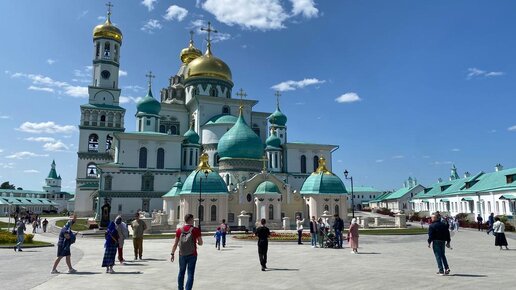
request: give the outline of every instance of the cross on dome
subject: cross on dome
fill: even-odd
[[[111,9],[114,5],[110,2],[109,2],[105,4],[107,6],[108,14],[107,12],[108,18],[109,19],[111,15]]]
[[[149,71],[149,73],[145,75],[148,79],[148,87],[151,88],[152,82],[152,78],[155,78],[155,75],[152,74],[152,71]]]
[[[277,101],[277,105],[279,108],[279,97],[282,95],[280,91],[276,91],[274,95],[276,96]]]
[[[207,28],[201,27],[200,29],[201,31],[205,31],[208,33],[207,42],[207,49],[206,54],[211,54],[211,33],[218,33],[218,31],[212,28],[211,23],[212,22],[208,21],[208,26]]]
[[[243,97],[244,99],[247,95],[243,89],[242,88],[235,94],[240,97],[240,110],[244,109],[243,108]]]

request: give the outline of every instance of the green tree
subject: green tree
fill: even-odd
[[[5,182],[4,182],[0,185],[0,189],[16,189],[15,185],[9,183],[11,182],[7,181]]]

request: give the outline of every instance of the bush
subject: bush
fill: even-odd
[[[10,232],[4,231],[0,231],[0,244],[16,244],[17,242],[17,235],[14,235]],[[33,243],[34,234],[25,234],[24,239],[24,243],[28,243],[29,244]]]
[[[409,216],[408,220],[411,222],[417,222],[421,221],[421,217],[419,216],[419,212],[414,212],[413,214]]]
[[[390,209],[386,208],[378,208],[376,211],[376,213],[386,215],[388,215],[392,217],[394,216],[394,214]]]

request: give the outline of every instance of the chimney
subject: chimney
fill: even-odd
[[[495,166],[495,171],[497,172],[503,170],[503,166],[499,163]]]
[[[467,171],[464,173],[464,178],[466,178],[470,177],[471,174]]]

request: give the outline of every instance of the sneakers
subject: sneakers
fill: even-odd
[[[61,273],[57,270],[55,269],[51,271],[51,274],[59,274]]]
[[[68,270],[68,274],[73,274],[77,272],[77,270],[73,268],[72,268]]]
[[[15,252],[17,251],[17,247],[15,245],[13,248]]]
[[[449,275],[450,271],[450,269],[446,269],[444,273],[445,275]]]
[[[438,271],[440,272],[435,273],[438,275],[443,276],[445,275],[444,272]]]

